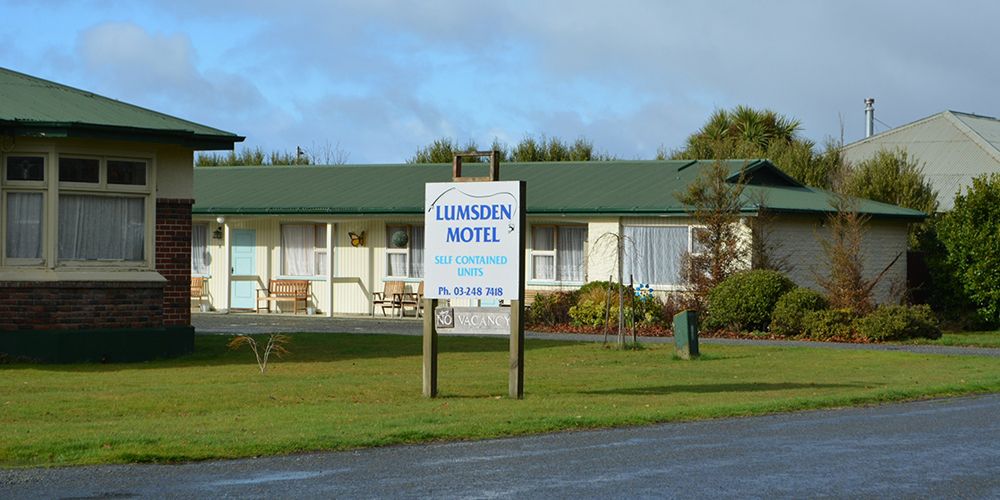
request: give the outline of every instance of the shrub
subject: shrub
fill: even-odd
[[[853,322],[857,316],[851,309],[824,309],[804,314],[802,330],[811,340],[822,341],[834,339],[848,339],[854,336]]]
[[[795,287],[791,280],[782,274],[771,270],[753,270],[734,274],[709,292],[709,309],[705,324],[707,329],[716,329],[734,327],[740,330],[751,329],[763,329],[769,322],[776,303],[780,297]]]
[[[594,292],[595,289],[605,293],[610,289],[614,290],[616,296],[618,291],[623,286],[617,283],[605,281],[592,281],[582,285],[578,291],[581,301],[589,294]]]
[[[937,339],[941,337],[942,333],[937,320],[928,305],[913,306],[904,306],[899,305],[880,307],[867,316],[854,321],[859,334],[874,342],[893,340],[903,340],[913,338],[922,338]]]
[[[775,305],[771,318],[770,331],[777,335],[794,335],[803,332],[804,317],[807,313],[828,308],[828,304],[822,294],[807,288],[798,287],[781,296]]]
[[[986,326],[994,328],[1000,325],[1000,275],[997,271],[1000,266],[1000,254],[997,250],[997,243],[1000,232],[1000,174],[995,173],[975,178],[972,186],[959,192],[955,197],[954,208],[943,216],[938,228],[938,236],[947,250],[946,261],[954,274],[954,279],[976,307],[976,320]]]
[[[601,326],[605,324],[606,312],[606,302],[602,301],[582,300],[576,306],[569,308],[569,315],[572,319],[572,323],[577,326]],[[610,313],[608,321],[612,323],[617,323],[619,309],[617,299],[610,305]]]
[[[552,326],[558,324],[571,322],[569,310],[577,301],[577,292],[557,292],[552,294],[537,294],[532,303],[525,311],[525,321],[527,325],[543,325]]]

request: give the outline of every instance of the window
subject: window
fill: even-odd
[[[3,214],[4,234],[4,251],[5,263],[9,265],[38,265],[44,263],[45,175],[45,156],[25,156],[6,156],[5,162]]]
[[[192,239],[191,270],[192,274],[197,274],[202,275],[209,274],[209,261],[208,246],[209,236],[207,224],[192,224]]]
[[[326,240],[327,225],[323,224],[295,225],[287,224],[281,226],[282,275],[289,276],[325,276],[327,272],[326,268],[327,252]]]
[[[625,276],[631,276],[635,282],[663,285],[679,285],[681,277],[681,266],[684,253],[690,249],[689,236],[689,228],[685,226],[624,226],[623,231],[625,251],[623,270]]]
[[[581,282],[585,281],[584,246],[587,234],[587,226],[561,226],[533,225],[532,230],[532,279],[546,281],[564,281]]]
[[[690,252],[694,255],[700,255],[708,250],[703,242],[706,241],[709,235],[709,230],[704,226],[692,226],[688,229],[690,230],[689,238],[690,244],[688,250]]]
[[[2,221],[0,266],[65,266],[124,263],[150,267],[149,243],[153,240],[149,226],[153,208],[150,183],[151,161],[147,159],[59,154],[53,165],[47,154],[17,153],[3,155],[2,200]]]
[[[141,194],[150,192],[146,185],[147,161],[96,157],[67,156],[59,156],[58,174],[59,178],[58,257],[59,261],[97,261],[102,262],[125,261],[144,261],[147,235],[146,224],[149,197]]]
[[[60,260],[85,261],[112,260],[135,261],[143,260],[145,237],[145,199],[136,197],[113,197],[71,194],[61,194],[59,198],[58,255]]]
[[[387,277],[400,278],[424,278],[424,227],[411,225],[387,225],[386,270]]]
[[[6,196],[6,255],[8,259],[30,259],[41,261],[43,254],[43,229],[44,197],[42,193],[26,192],[9,192]]]

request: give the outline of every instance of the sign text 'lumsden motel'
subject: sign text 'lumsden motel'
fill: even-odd
[[[520,189],[517,181],[475,183],[426,183],[425,221],[425,297],[446,299],[455,298],[517,300],[518,281],[519,232]]]

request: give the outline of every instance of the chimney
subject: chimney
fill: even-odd
[[[873,105],[876,99],[872,98],[869,98],[865,100],[866,108],[865,107],[866,120],[866,139],[874,135],[874,109]]]

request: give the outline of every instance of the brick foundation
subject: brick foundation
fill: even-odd
[[[164,283],[126,282],[0,282],[0,330],[70,330],[126,328],[155,328],[163,326],[163,303]]]
[[[97,281],[0,281],[0,352],[15,356],[24,356],[49,362],[109,361],[131,361],[176,356],[193,350],[194,331],[190,324],[190,297],[191,215],[192,199],[158,199],[156,205],[155,247],[155,269],[167,282]]]

